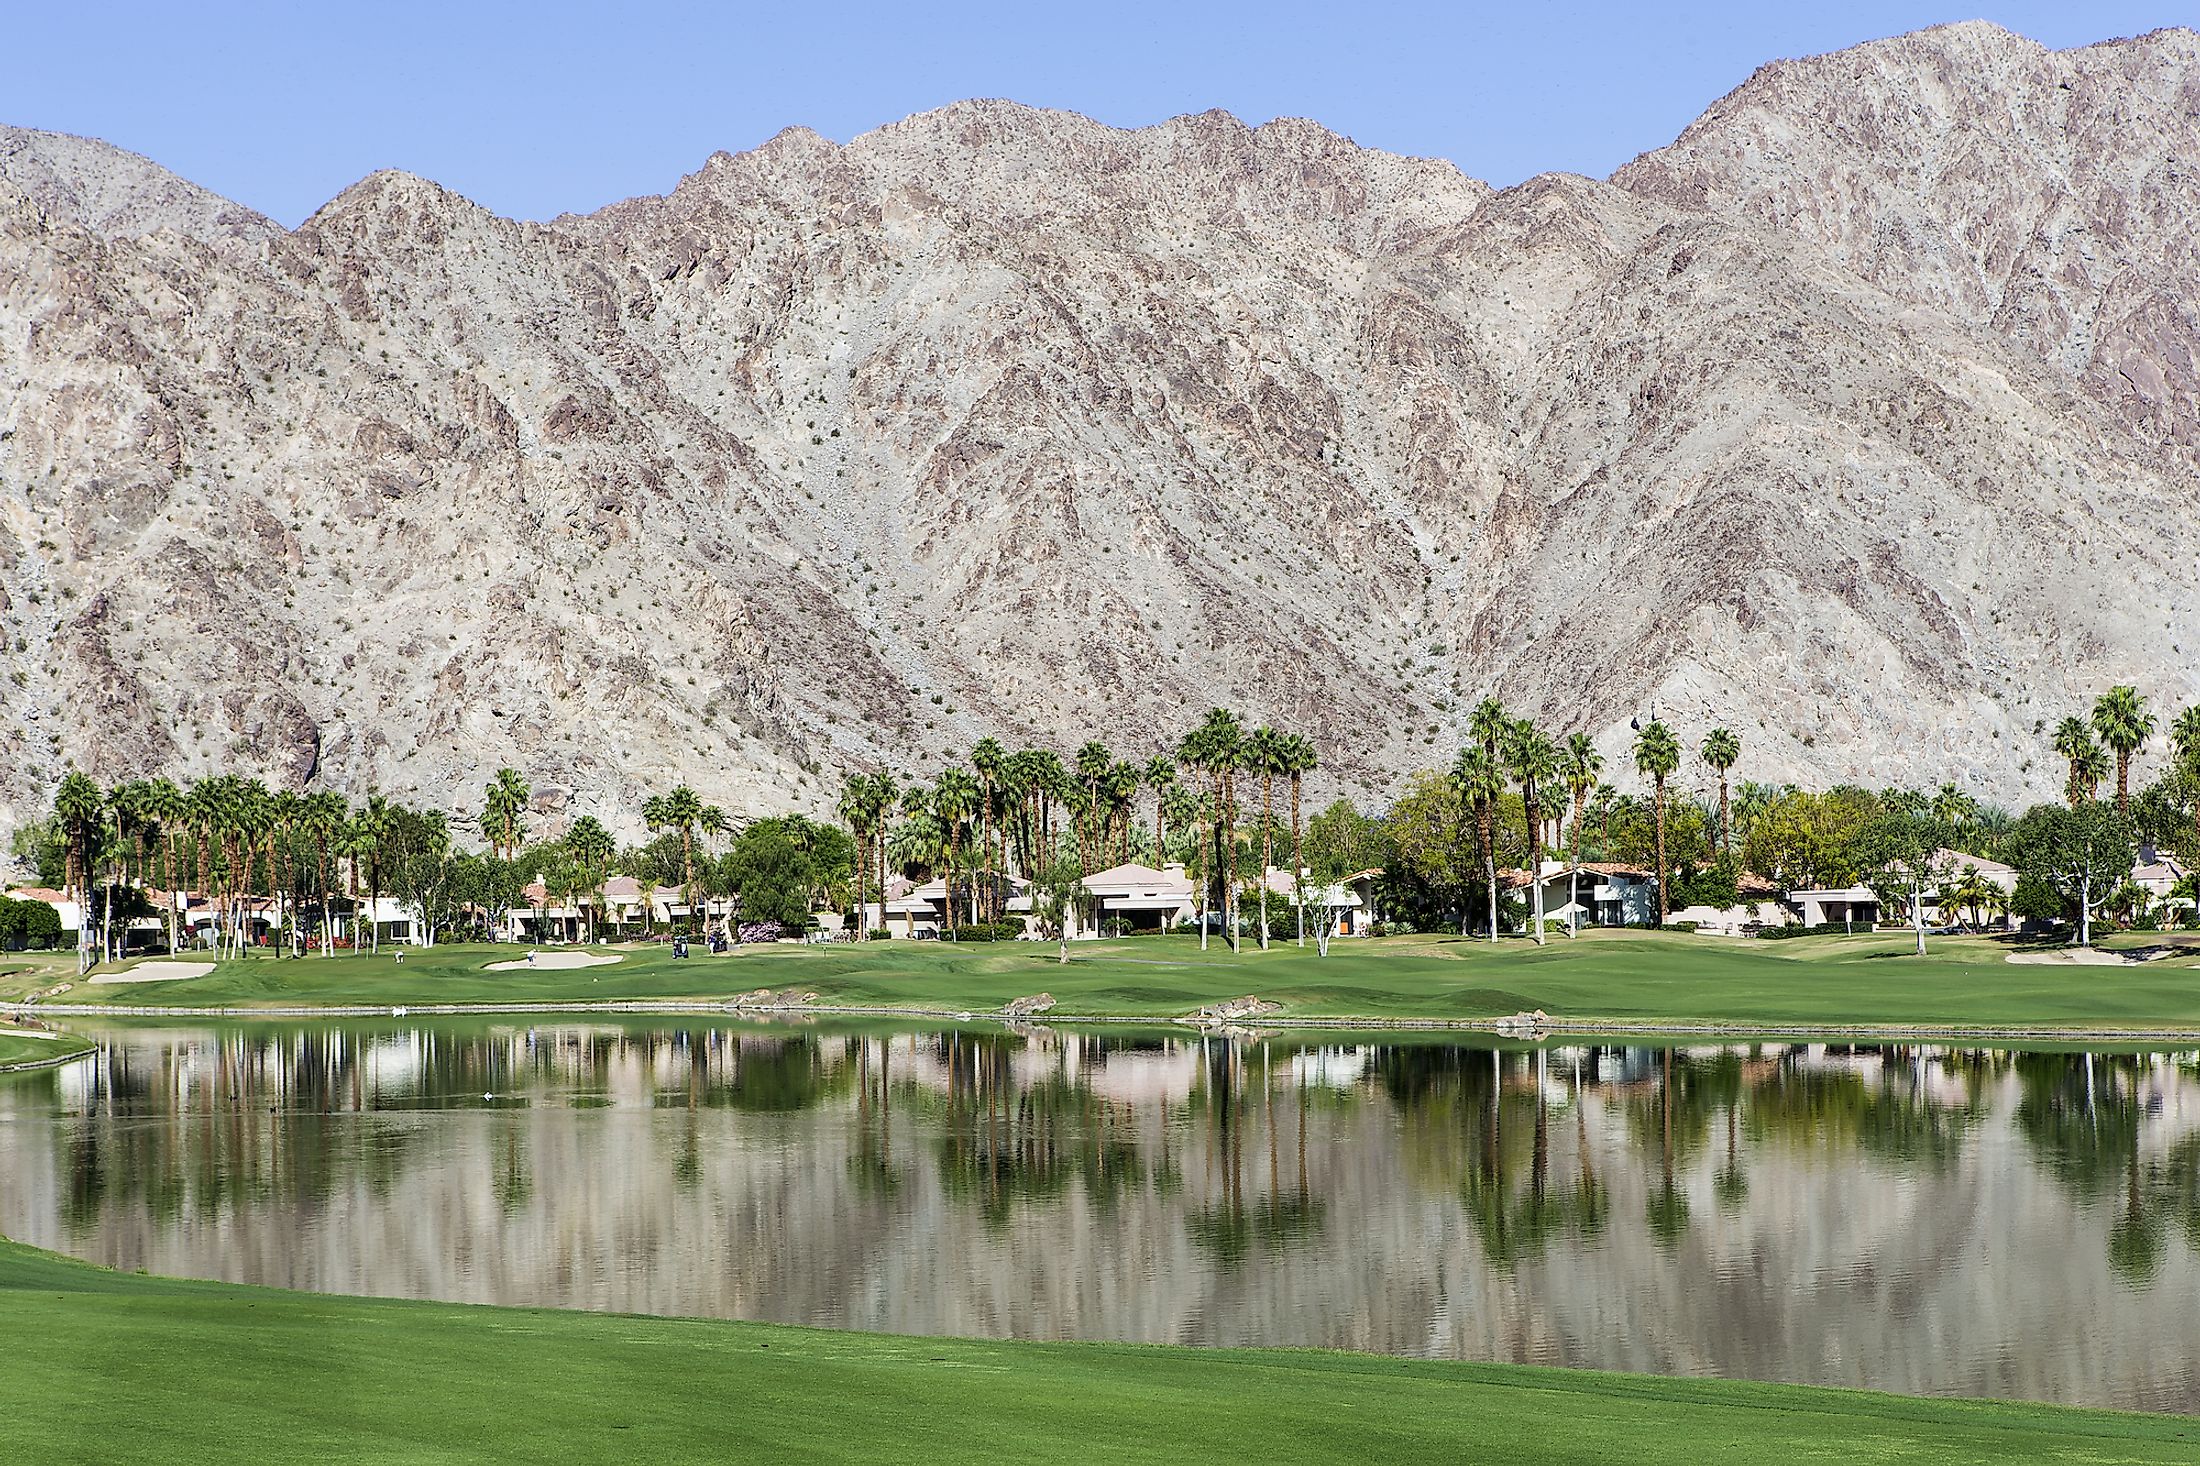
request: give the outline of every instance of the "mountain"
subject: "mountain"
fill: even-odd
[[[16,132],[0,145],[0,588],[16,714],[0,726],[0,813],[22,818],[72,760],[102,776],[229,767],[470,807],[488,770],[510,762],[535,781],[546,826],[588,810],[631,830],[642,792],[681,779],[738,811],[827,807],[845,770],[883,762],[912,773],[981,736],[1157,752],[1213,702],[1310,731],[1324,752],[1316,792],[1378,796],[1455,749],[1466,708],[1487,689],[1560,729],[1589,728],[1619,769],[1630,717],[1656,711],[1692,742],[1717,721],[1742,734],[1741,777],[1957,782],[2006,800],[2059,787],[2040,730],[2112,681],[2137,681],[2166,704],[2200,695],[2200,480],[2191,445],[2195,36],[2179,31],[2057,54],[1990,27],[1962,25],[1764,69],[1674,142],[1603,181],[1551,174],[1498,193],[1442,163],[1371,152],[1303,120],[1252,127],[1213,112],[1131,132],[1000,102],[964,102],[836,145],[800,129],[705,165],[668,194],[545,223],[506,220],[416,176],[376,173],[287,233],[102,145]]]

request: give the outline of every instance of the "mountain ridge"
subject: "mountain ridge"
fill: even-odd
[[[2194,460],[2159,415],[2184,401],[2185,321],[2174,307],[2178,219],[2137,220],[2110,157],[2090,157],[2091,201],[2056,205],[2117,232],[2120,265],[1989,311],[1967,290],[1963,207],[2036,207],[2018,178],[1981,193],[1959,169],[1911,207],[1863,181],[1821,229],[1767,214],[1762,202],[1833,178],[1856,148],[1843,119],[1939,97],[1938,131],[2033,157],[1978,114],[1978,92],[1933,81],[1965,56],[2021,52],[1960,26],[1761,70],[1674,141],[1601,180],[1552,173],[1497,191],[1444,163],[1364,150],[1317,124],[1198,116],[1131,130],[1004,102],[963,102],[837,143],[789,131],[747,154],[716,154],[669,191],[543,222],[511,221],[413,174],[370,174],[290,231],[224,233],[220,211],[148,178],[99,192],[0,170],[0,370],[24,386],[0,411],[0,606],[22,710],[0,733],[0,811],[22,818],[69,759],[106,776],[245,763],[272,776],[468,803],[485,770],[512,762],[543,787],[546,820],[585,810],[630,825],[642,790],[683,777],[733,809],[826,808],[840,771],[886,762],[908,773],[984,734],[1060,744],[1095,732],[1143,756],[1212,701],[1309,729],[1325,747],[1320,789],[1380,798],[1405,770],[1446,760],[1466,705],[1491,687],[1536,716],[1596,733],[1615,771],[1633,715],[1739,727],[1750,777],[1953,779],[1998,798],[2053,791],[2036,731],[2113,679],[2189,700],[2200,609]],[[2111,59],[2161,77],[2131,135],[2174,185],[2200,169],[2186,116],[2190,31]],[[2071,66],[2100,88],[2099,57],[1996,71],[2026,109]],[[1894,230],[1906,247],[1858,259],[1841,241]],[[1939,164],[1921,140],[1895,134],[1874,155]],[[2159,361],[2163,390],[2137,403],[2118,384]],[[2063,318],[2121,323],[2079,351]]]

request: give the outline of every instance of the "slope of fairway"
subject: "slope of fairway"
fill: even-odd
[[[1195,938],[1148,938],[1077,944],[1065,965],[1050,944],[885,943],[751,948],[678,960],[661,944],[623,949],[615,965],[486,971],[515,952],[510,947],[454,946],[407,953],[288,959],[261,956],[219,963],[207,976],[135,987],[79,984],[58,1001],[183,1007],[380,1006],[688,1000],[716,1003],[759,988],[814,995],[825,1004],[983,1013],[1042,990],[1057,999],[1056,1015],[1175,1016],[1216,1001],[1253,993],[1282,1005],[1284,1016],[1392,1020],[1486,1019],[1538,1008],[1559,1019],[1608,1021],[1618,1027],[1660,1023],[2005,1026],[2051,1029],[2200,1028],[2200,971],[2192,954],[2133,965],[2010,964],[2005,943],[1982,938],[1940,939],[1919,959],[1904,936],[1831,937],[1767,943],[1645,932],[1601,932],[1540,947],[1519,938],[1494,945],[1445,936],[1334,942],[1329,958],[1287,943],[1234,955],[1219,941],[1202,953]],[[30,981],[17,978],[0,996],[21,995]]]
[[[92,1051],[92,1044],[72,1034],[18,1032],[0,1026],[0,1072],[27,1067],[43,1067],[68,1060]]]
[[[1891,1460],[2128,1463],[2200,1460],[2200,1424],[2185,1419],[1799,1388],[1315,1353],[991,1343],[825,1332],[761,1325],[347,1299],[114,1273],[0,1242],[0,1334],[26,1345],[10,1350],[4,1441],[9,1459],[49,1462],[295,1461],[884,1460],[924,1462],[1507,1459],[1595,1463]]]

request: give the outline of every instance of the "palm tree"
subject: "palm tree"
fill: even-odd
[[[164,849],[163,885],[166,889],[168,948],[172,954],[177,948],[177,878],[178,856],[186,807],[183,793],[173,781],[165,777],[157,777],[145,782],[142,804],[143,815],[159,833]]]
[[[683,878],[682,898],[692,924],[695,914],[695,886],[694,843],[696,834],[703,817],[704,805],[692,787],[682,783],[667,795],[644,802],[644,817],[651,827],[677,833],[681,842]]]
[[[940,870],[948,849],[944,828],[935,808],[933,794],[920,786],[912,786],[902,793],[901,806],[903,816],[894,829],[891,839],[893,864],[910,878]],[[914,903],[906,913],[908,937],[915,937]],[[946,917],[952,921],[951,910]]]
[[[1283,771],[1290,780],[1291,816],[1294,901],[1296,909],[1296,944],[1303,948],[1305,941],[1303,876],[1305,868],[1301,846],[1301,802],[1304,776],[1317,768],[1317,754],[1312,742],[1302,734],[1285,734]]]
[[[1209,709],[1198,728],[1180,745],[1177,763],[1208,773],[1214,805],[1210,823],[1217,864],[1223,868],[1223,921],[1234,952],[1240,950],[1236,919],[1234,837],[1234,780],[1240,763],[1243,735],[1237,714],[1219,707]],[[1202,946],[1206,941],[1206,921],[1202,918]]]
[[[1504,752],[1509,773],[1521,785],[1524,823],[1528,840],[1527,867],[1530,879],[1535,940],[1540,946],[1547,940],[1543,930],[1542,821],[1538,795],[1539,784],[1547,788],[1558,772],[1557,752],[1549,740],[1530,720],[1524,718],[1510,723],[1505,737]]]
[[[934,790],[932,808],[940,824],[945,846],[945,862],[942,868],[944,907],[949,937],[954,940],[955,929],[961,924],[956,908],[954,872],[960,850],[962,833],[971,817],[978,810],[981,793],[979,782],[969,773],[955,767],[942,772]]]
[[[593,922],[595,906],[602,898],[602,889],[615,849],[615,843],[607,828],[593,815],[583,815],[577,819],[566,834],[565,843],[583,879],[584,893],[590,900],[587,941],[594,942]]]
[[[1451,778],[1460,800],[1463,814],[1472,812],[1487,885],[1490,941],[1498,940],[1498,913],[1495,856],[1495,806],[1507,783],[1504,768],[1485,747],[1471,742],[1463,748],[1451,767]],[[1469,918],[1462,892],[1461,913],[1461,936],[1469,934]]]
[[[859,773],[848,777],[835,810],[843,824],[847,826],[855,843],[854,873],[855,883],[855,912],[858,928],[857,940],[868,940],[867,904],[865,898],[865,887],[869,860],[870,820],[870,779]]]
[[[379,955],[379,931],[378,908],[381,868],[395,831],[396,811],[380,794],[370,794],[364,807],[355,812],[351,824],[351,852],[355,879],[362,862],[366,873],[366,890],[369,919],[370,951]],[[353,947],[356,951],[356,922]]]
[[[894,809],[901,793],[899,786],[890,772],[882,770],[872,778],[869,797],[870,827],[878,877],[876,887],[880,900],[880,928],[885,929],[885,906],[887,883],[886,817]]]
[[[1000,914],[998,868],[995,853],[995,840],[999,829],[994,809],[997,785],[1008,756],[1004,746],[995,738],[988,736],[978,741],[972,748],[969,762],[980,783],[979,814],[979,843],[982,854],[981,865],[984,920],[997,920]]]
[[[2080,766],[2096,746],[2089,722],[2072,714],[2063,718],[2058,724],[2053,735],[2053,746],[2057,754],[2066,760],[2068,767],[2065,792],[2066,802],[2074,808],[2080,801]]]
[[[2129,817],[2129,768],[2132,757],[2154,730],[2155,718],[2147,710],[2146,699],[2131,685],[2114,686],[2096,700],[2092,713],[2094,727],[2102,743],[2115,754],[2117,803],[2119,815]]]
[[[1103,743],[1090,739],[1079,748],[1073,760],[1077,777],[1087,796],[1086,805],[1089,810],[1097,810],[1101,802],[1101,787],[1113,763],[1113,756]],[[1089,871],[1095,863],[1087,849],[1087,840],[1092,831],[1081,828],[1078,833],[1081,864]]]
[[[1241,767],[1259,776],[1261,793],[1262,866],[1259,879],[1260,923],[1259,945],[1262,951],[1269,950],[1270,940],[1268,912],[1268,873],[1273,867],[1273,782],[1276,775],[1289,772],[1285,736],[1264,724],[1247,735],[1241,746]]]
[[[1167,799],[1168,791],[1176,784],[1177,772],[1175,760],[1165,755],[1156,755],[1148,760],[1143,772],[1143,781],[1155,794],[1154,840],[1156,866],[1167,864],[1165,841]]]
[[[54,808],[64,841],[64,885],[77,901],[79,913],[78,926],[79,975],[90,969],[90,892],[92,863],[97,859],[98,843],[105,813],[105,799],[97,783],[80,771],[73,771],[63,779],[56,792]]]
[[[1980,805],[1974,797],[1957,788],[1953,783],[1943,783],[1932,799],[1930,807],[1933,818],[1950,832],[1951,838],[1961,841],[1965,833],[1978,818]]]
[[[1654,719],[1641,730],[1632,750],[1638,772],[1653,780],[1655,799],[1655,849],[1658,865],[1657,880],[1659,925],[1663,926],[1668,916],[1669,882],[1665,837],[1666,817],[1665,782],[1678,769],[1681,755],[1678,741],[1666,725]]]
[[[2076,787],[2072,805],[2097,799],[2101,784],[2109,778],[2112,766],[2111,757],[2107,749],[2098,744],[2089,744],[2082,752],[2074,768]]]
[[[314,844],[323,954],[330,955],[333,951],[333,929],[329,872],[329,855],[332,844],[339,842],[344,832],[346,809],[342,796],[330,791],[318,791],[307,796],[300,811],[299,823],[302,833]]]
[[[2169,735],[2187,772],[2195,782],[2200,782],[2200,703],[2181,710],[2172,724]],[[2200,801],[2195,802],[2195,854],[2200,856]]]
[[[1560,755],[1559,770],[1567,785],[1572,800],[1573,816],[1573,836],[1569,881],[1569,931],[1578,931],[1578,883],[1583,827],[1588,797],[1598,787],[1604,761],[1587,733],[1577,732],[1568,737]]]
[[[1719,789],[1719,818],[1720,844],[1723,853],[1731,855],[1732,847],[1728,773],[1739,757],[1740,743],[1738,736],[1725,728],[1715,728],[1705,737],[1700,750],[1703,761],[1717,774]]]
[[[524,818],[531,792],[525,780],[515,769],[505,767],[499,769],[485,789],[485,804],[482,824],[494,852],[506,860],[515,859],[525,835]]]

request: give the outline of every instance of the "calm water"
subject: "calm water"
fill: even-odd
[[[2200,1054],[2047,1054],[1783,1044],[1692,1049],[1249,1043],[1076,1034],[871,1033],[558,1025],[110,1031],[104,1055],[58,1073],[0,1081],[0,1233],[119,1267],[341,1292],[751,1318],[873,1330],[1226,1345],[1299,1345],[2200,1411]]]

